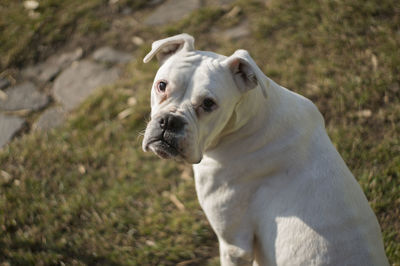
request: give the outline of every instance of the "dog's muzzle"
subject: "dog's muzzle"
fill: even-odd
[[[182,148],[180,144],[180,140],[184,134],[184,129],[186,124],[185,120],[181,117],[175,115],[169,114],[164,114],[153,121],[151,126],[146,130],[149,135],[145,137],[144,144],[144,149],[146,150],[151,149],[155,153],[162,158],[166,159],[182,155]]]

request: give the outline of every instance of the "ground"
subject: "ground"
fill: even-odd
[[[160,159],[141,150],[141,137],[149,111],[149,91],[157,66],[156,61],[145,65],[141,61],[154,40],[186,31],[196,38],[196,48],[229,55],[238,48],[247,49],[265,73],[280,84],[311,99],[318,107],[325,118],[328,134],[362,187],[381,224],[387,254],[392,265],[400,265],[400,55],[400,2],[387,0],[353,1],[346,0],[330,1],[283,0],[253,1],[219,1],[225,5],[212,5],[213,1],[193,1],[196,6],[189,16],[157,25],[145,22],[157,9],[171,1],[112,1],[92,0],[83,2],[75,1],[40,0],[39,8],[28,12],[19,1],[6,0],[0,4],[0,51],[1,77],[12,83],[18,80],[19,72],[27,66],[44,61],[52,55],[82,47],[84,56],[91,54],[96,48],[106,45],[132,53],[134,59],[126,66],[118,81],[96,91],[80,106],[72,111],[63,125],[45,133],[29,129],[38,112],[23,114],[28,126],[0,151],[0,262],[4,265],[43,265],[56,264],[91,265],[95,264],[118,265],[218,265],[217,241],[197,202],[190,166]],[[133,36],[139,37],[144,43],[132,41]]]

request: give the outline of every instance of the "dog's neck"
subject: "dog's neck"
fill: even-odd
[[[256,116],[261,105],[265,103],[265,99],[262,101],[258,100],[261,98],[265,98],[262,95],[258,95],[257,91],[259,92],[261,88],[255,88],[254,91],[250,91],[241,96],[236,104],[231,116],[226,124],[222,130],[206,147],[206,152],[213,150],[217,147],[224,138],[240,131],[243,127],[247,128],[251,121]]]
[[[286,153],[289,156],[302,151],[318,134],[323,134],[324,124],[322,116],[316,108],[310,101],[303,97],[287,90],[266,77],[265,77],[270,84],[266,99],[262,94],[260,88],[256,88],[243,95],[237,104],[234,112],[229,122],[210,148],[205,151],[204,156],[205,162],[208,159],[221,163],[230,161],[226,154],[243,158],[245,156],[257,152],[263,152],[266,161],[262,163],[274,165],[274,168],[280,165],[276,157],[278,150],[283,157]],[[271,155],[271,159],[268,163],[268,155]],[[258,150],[263,146],[263,151]],[[283,161],[287,162],[287,158]]]

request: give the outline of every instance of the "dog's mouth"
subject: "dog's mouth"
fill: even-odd
[[[149,142],[147,146],[158,156],[164,159],[174,158],[179,156],[180,154],[179,150],[172,144],[168,142],[164,139],[156,139]]]

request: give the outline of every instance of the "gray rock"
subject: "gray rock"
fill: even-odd
[[[180,20],[189,14],[193,11],[201,7],[201,3],[200,0],[169,0],[157,7],[155,11],[152,13],[145,19],[144,23],[148,25],[158,25],[165,24],[171,22],[175,22]]]
[[[37,65],[31,66],[26,67],[21,73],[23,78],[39,80],[39,81],[44,82],[50,81],[54,79],[61,71],[67,67],[73,62],[80,59],[83,54],[82,48],[78,48],[73,51],[51,56],[44,62]]]
[[[54,97],[68,110],[74,109],[99,87],[111,84],[119,78],[119,69],[115,67],[111,68],[107,68],[101,64],[90,62],[92,61],[84,60],[73,64],[59,75],[55,80],[53,88]]]
[[[0,78],[0,90],[7,88],[10,84],[9,80],[5,78]]]
[[[0,113],[0,148],[2,147],[9,142],[12,138],[23,126],[25,122],[23,119],[17,117],[11,116],[7,116]]]
[[[37,79],[43,82],[51,81],[52,80],[60,73],[61,69],[59,66],[55,65],[45,65],[43,69],[39,75]]]
[[[32,126],[34,130],[38,130],[47,131],[51,129],[55,128],[59,126],[65,121],[66,117],[66,110],[61,107],[51,107],[43,112],[36,122]]]
[[[132,8],[126,7],[124,8],[123,8],[121,12],[123,15],[127,15],[132,14],[132,10],[133,12]]]
[[[238,40],[249,36],[250,34],[250,30],[247,22],[244,22],[239,25],[235,27],[229,29],[222,32],[222,37],[223,37],[229,40]]]
[[[205,5],[207,6],[220,7],[226,7],[230,5],[236,1],[234,0],[202,0],[205,1]]]
[[[30,82],[26,82],[19,85],[5,89],[6,99],[0,99],[0,109],[8,111],[15,111],[24,109],[31,110],[35,111],[45,107],[49,102],[49,97],[46,95],[38,91],[34,84]]]
[[[165,0],[150,0],[145,3],[149,6],[155,6],[160,4]]]
[[[37,79],[40,74],[42,70],[42,64],[38,64],[38,65],[31,66],[25,67],[27,68],[22,69],[21,74],[23,79]]]
[[[234,0],[218,0],[219,4],[222,5],[229,5],[233,3],[234,2],[236,1]]]
[[[51,57],[43,63],[38,79],[43,82],[45,82],[53,80],[62,70],[68,66],[73,62],[81,58],[83,54],[83,52],[82,48],[79,48],[74,51],[65,53],[64,53],[60,55],[53,56]]]
[[[132,55],[128,53],[120,51],[118,51],[110,47],[104,47],[97,49],[93,54],[93,59],[100,62],[107,63],[113,63],[111,64],[118,63],[127,63],[133,59]]]

